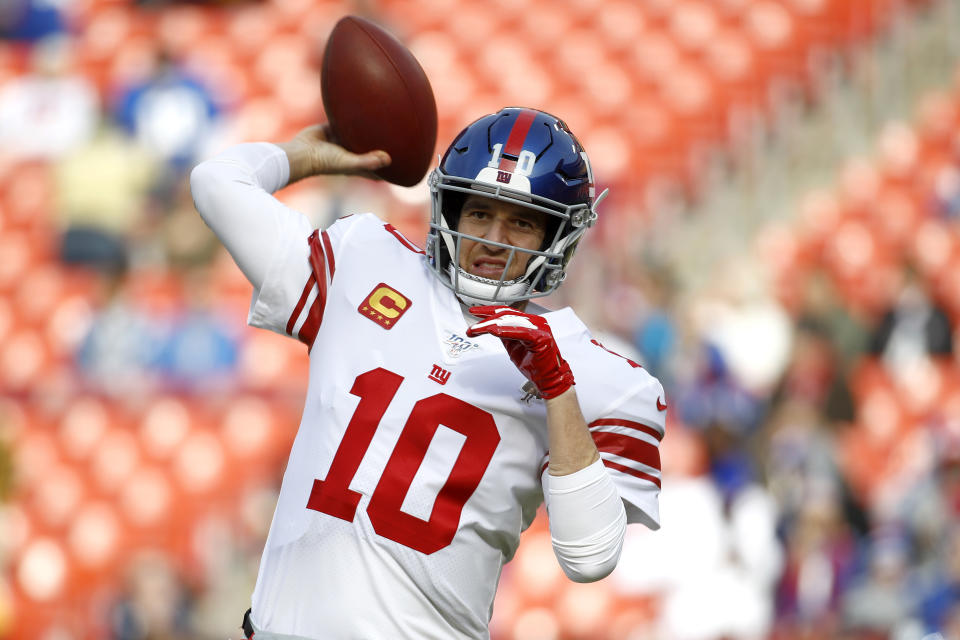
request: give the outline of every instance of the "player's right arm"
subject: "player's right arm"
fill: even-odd
[[[223,243],[249,281],[258,289],[262,286],[271,261],[280,242],[278,235],[286,209],[271,194],[287,185],[306,177],[323,174],[346,174],[372,176],[371,172],[389,164],[389,157],[385,152],[375,151],[360,155],[351,153],[328,140],[330,131],[326,125],[314,125],[303,130],[290,141],[276,144],[266,143],[250,143],[237,145],[195,167],[190,178],[192,195],[198,212]]]

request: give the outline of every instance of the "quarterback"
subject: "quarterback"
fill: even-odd
[[[384,151],[355,155],[332,142],[326,125],[311,126],[287,143],[243,143],[195,167],[190,179],[196,207],[255,288],[247,322],[302,341],[309,351],[310,377],[301,424],[291,451],[244,628],[246,636],[261,639],[486,638],[501,567],[514,556],[520,536],[545,501],[556,559],[571,580],[586,582],[605,578],[618,562],[627,522],[659,528],[660,455],[666,406],[661,384],[639,365],[602,347],[569,307],[552,312],[531,301],[559,287],[582,234],[596,221],[598,200],[587,154],[561,119],[533,109],[506,108],[477,120],[456,137],[429,178],[432,200],[429,232],[423,249],[370,212],[347,216],[321,231],[270,195],[293,181],[320,174],[368,175],[391,162]]]

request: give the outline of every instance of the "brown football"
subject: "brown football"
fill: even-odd
[[[346,16],[338,21],[331,32],[324,51],[321,73],[321,85],[324,110],[337,142],[349,150],[358,153],[381,149],[389,153],[393,162],[375,173],[384,180],[402,186],[411,186],[418,183],[428,170],[434,154],[437,134],[437,110],[432,88],[424,71],[410,51],[396,38],[384,29],[370,21],[356,16]]]

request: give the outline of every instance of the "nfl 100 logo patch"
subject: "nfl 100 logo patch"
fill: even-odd
[[[472,350],[479,349],[480,347],[479,343],[469,340],[453,331],[447,330],[444,342],[446,346],[447,352],[451,357],[456,358]]]

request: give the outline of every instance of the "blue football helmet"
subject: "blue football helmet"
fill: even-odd
[[[435,274],[465,302],[472,304],[513,303],[547,295],[553,292],[565,278],[565,271],[583,233],[597,220],[597,204],[608,194],[606,190],[596,198],[590,162],[582,146],[563,121],[542,111],[511,107],[483,117],[468,126],[454,139],[429,179],[432,202],[431,220],[426,252]],[[479,195],[521,205],[547,214],[547,227],[543,245],[537,250],[530,250],[459,233],[458,226],[461,208],[468,195]],[[460,268],[460,248],[463,237],[508,249],[507,265],[499,281],[474,275]],[[513,281],[504,279],[512,263],[519,260],[528,261],[524,273]]]

